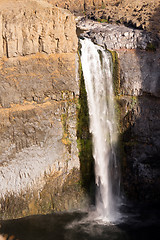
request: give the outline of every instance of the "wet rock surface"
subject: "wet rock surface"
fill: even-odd
[[[160,130],[159,126],[160,122],[160,113],[159,109],[160,103],[160,99],[158,98],[144,95],[140,97],[120,96],[118,101],[121,114],[121,146],[123,150],[122,155],[122,165],[123,173],[122,178],[124,186],[123,186],[127,194],[131,199],[140,201],[144,202],[157,203],[159,202],[160,194],[159,196],[160,188],[160,160],[159,150],[160,144]],[[125,103],[122,105],[121,103]]]
[[[160,52],[159,48],[154,48],[156,45],[150,34],[145,31],[133,29],[126,27],[122,25],[120,26],[112,24],[102,23],[96,23],[95,21],[87,20],[82,17],[78,23],[77,26],[81,31],[85,31],[80,34],[80,37],[86,37],[91,39],[94,43],[102,46],[106,49],[116,51],[118,54],[120,69],[120,94],[125,95],[135,96],[139,96],[145,93],[153,95],[159,97],[160,91],[159,81],[160,77],[159,63],[160,59]]]
[[[130,91],[119,96],[119,101],[123,104],[119,108],[121,115],[120,127],[121,137],[121,146],[123,150],[122,155],[122,177],[123,187],[127,195],[133,200],[137,200],[143,202],[158,203],[160,198],[159,192],[160,180],[160,157],[159,153],[160,145],[160,121],[159,123],[160,115],[160,109],[159,111],[160,102],[158,86],[159,82],[158,71],[156,71],[156,76],[151,70],[148,81],[146,81],[145,72],[139,71],[143,74],[138,78],[138,70],[135,74],[131,71],[126,73],[133,77],[136,75],[137,83],[133,84],[133,89],[130,85]],[[135,87],[137,84],[141,83],[141,91],[135,91]],[[146,69],[147,74],[149,67],[147,64],[142,67]],[[157,62],[153,61],[154,66],[157,70]],[[123,91],[123,82],[124,78],[122,78],[122,86],[121,90]],[[153,88],[154,84],[157,83],[157,87]]]

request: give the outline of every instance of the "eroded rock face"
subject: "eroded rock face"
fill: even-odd
[[[160,1],[158,0],[151,1],[149,0],[135,0],[137,1],[127,0],[120,1],[118,0],[108,0],[104,8],[92,10],[86,14],[90,16],[88,17],[96,20],[101,19],[105,19],[111,23],[115,22],[124,24],[132,27],[144,29],[148,31],[149,31],[153,32],[159,36],[160,36],[160,22],[159,18],[160,10]]]
[[[44,1],[1,1],[0,42],[0,65],[1,69],[0,74],[0,183],[0,218],[14,218],[37,213],[45,213],[55,210],[64,210],[77,208],[83,205],[82,195],[84,196],[79,183],[80,177],[80,165],[78,155],[76,130],[77,120],[77,100],[79,93],[79,83],[76,77],[77,45],[76,27],[74,17],[69,11],[57,8]],[[68,185],[72,190],[69,195]]]
[[[113,24],[101,23],[97,23],[93,21],[89,20],[85,20],[85,18],[81,18],[83,19],[77,24],[77,27],[80,27],[80,29],[86,31],[80,36],[89,38],[96,44],[100,45],[105,46],[105,48],[110,50],[121,49],[135,49],[137,48],[142,49],[146,49],[149,43],[153,41],[149,33],[139,30],[129,28],[122,25],[120,26]]]
[[[160,81],[159,60],[160,52],[159,50],[152,52],[136,50],[137,51],[126,52],[119,52],[120,70],[121,68],[120,76],[121,80],[120,85],[119,108],[121,112],[121,126],[123,126],[121,130],[122,136],[122,144],[124,151],[122,155],[126,159],[123,166],[124,172],[124,179],[125,189],[128,195],[133,199],[137,199],[141,201],[153,203],[158,203],[160,198],[159,191],[160,176],[159,172],[160,168],[159,162],[160,158],[159,152],[160,144],[159,124],[160,114],[159,108],[160,104]],[[121,109],[124,108],[125,112]]]
[[[87,10],[95,8],[104,8],[106,3],[109,1],[105,0],[65,0],[67,1],[59,0],[46,0],[56,6],[68,9],[72,12],[75,12],[82,13]]]
[[[76,53],[69,53],[53,54],[49,55],[41,53],[37,53],[37,54],[24,57],[8,58],[4,58],[6,57],[0,59],[1,65],[1,70],[0,75],[1,81],[0,88],[1,94],[0,99],[0,103],[2,107],[9,107],[13,104],[18,104],[28,102],[42,103],[48,100],[63,100],[62,91],[70,91],[70,96],[72,99],[73,95],[78,95],[78,82],[75,82],[76,55]]]
[[[43,1],[29,1],[26,5],[24,0],[21,7],[19,2],[15,1],[12,7],[8,8],[6,12],[5,3],[3,8],[3,4],[1,8],[2,8],[0,18],[1,25],[0,30],[0,46],[1,51],[0,53],[0,57],[5,56],[9,57],[9,58],[17,56],[23,56],[37,53],[38,52],[43,52],[47,54],[56,53],[60,53],[75,52],[77,48],[77,39],[74,33],[75,31],[74,16],[70,14],[67,10],[63,10],[58,8],[54,8],[49,4]]]
[[[72,12],[80,14],[84,14],[88,17],[93,20],[104,20],[104,19],[110,23],[118,23],[124,24],[131,27],[142,29],[152,32],[160,37],[160,21],[159,17],[160,13],[160,0],[135,0],[137,1],[129,0],[125,0],[121,1],[117,0],[68,0],[64,1],[60,0],[47,0],[55,6],[57,6],[68,9]]]
[[[160,195],[159,196],[160,188],[160,156],[159,152],[160,144],[160,113],[159,109],[160,103],[160,99],[158,96],[157,98],[150,96],[132,97],[124,95],[118,98],[119,108],[121,112],[121,133],[122,141],[121,147],[123,151],[122,153],[123,185],[125,192],[130,199],[135,200],[140,201],[138,202],[155,204],[159,203]]]

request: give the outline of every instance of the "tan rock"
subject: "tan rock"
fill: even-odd
[[[25,56],[25,55],[34,54],[38,52],[43,52],[49,54],[53,53],[72,52],[76,52],[77,48],[77,38],[75,32],[75,24],[74,17],[69,11],[60,9],[52,6],[52,5],[44,1],[33,1],[35,0],[28,1],[22,0],[18,1],[14,1],[14,6],[12,1],[8,0],[7,2],[2,1],[0,8],[1,13],[0,18],[0,47],[1,51],[0,54],[1,58],[4,55],[8,57]],[[6,5],[7,7],[7,12],[6,9]]]
[[[105,7],[108,2],[108,0],[65,0],[67,1],[59,0],[46,0],[51,3],[55,6],[56,6],[68,9],[72,12],[84,13],[82,12],[89,9],[105,8]]]
[[[54,7],[46,1],[26,0],[0,0],[0,184],[0,218],[10,218],[24,216],[29,214],[47,212],[55,209],[59,210],[64,209],[67,203],[67,209],[77,206],[81,202],[78,194],[81,190],[81,185],[77,190],[77,183],[79,182],[80,165],[78,156],[76,128],[77,124],[77,100],[79,93],[79,83],[76,77],[76,65],[78,40],[76,34],[76,29],[74,16],[67,10]],[[77,180],[74,184],[75,194],[68,196],[66,200],[64,194],[58,202],[55,199],[55,194],[62,192],[62,188],[69,174],[73,173],[73,169],[76,169]],[[51,173],[54,176],[51,181],[53,188],[45,187],[48,178]],[[45,188],[43,196],[39,197],[40,193],[43,188]],[[38,211],[33,200],[34,198],[39,206]],[[57,206],[53,207],[53,198],[56,202]],[[59,176],[61,179],[59,186],[57,183]],[[69,206],[68,201],[73,203]],[[75,200],[78,204],[74,204]],[[33,196],[33,191],[36,197]],[[8,207],[6,211],[6,204]]]
[[[92,14],[88,13],[87,14],[91,17],[97,19],[102,18],[109,19],[110,22],[118,22],[127,24],[131,26],[132,27],[142,28],[148,31],[150,31],[156,34],[160,37],[160,17],[159,19],[160,13],[160,0],[143,0],[145,1],[139,0],[134,1],[130,0],[125,0],[121,1],[117,0],[108,0],[103,6],[103,12],[100,6],[98,6],[98,9],[92,10]],[[127,18],[127,23],[126,21]]]

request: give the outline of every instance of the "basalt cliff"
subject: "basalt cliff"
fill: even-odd
[[[54,211],[72,210],[86,207],[88,202],[85,189],[91,192],[91,196],[94,191],[94,176],[91,137],[88,128],[88,112],[85,89],[78,54],[78,39],[76,33],[76,23],[74,14],[84,16],[77,20],[77,28],[81,33],[80,37],[90,38],[95,43],[102,46],[112,54],[113,66],[113,76],[115,95],[115,105],[118,122],[119,137],[118,156],[121,166],[121,179],[122,191],[127,198],[140,202],[157,203],[160,199],[160,163],[160,126],[160,61],[159,38],[160,34],[159,17],[159,7],[160,1],[134,1],[127,0],[121,1],[107,0],[59,1],[50,0],[46,1],[38,0],[0,0],[0,219],[15,218],[33,214],[48,213]]]
[[[29,214],[44,213],[54,210],[74,209],[83,204],[82,193],[79,182],[80,181],[79,172],[80,165],[78,157],[77,140],[76,130],[77,126],[77,100],[79,93],[79,83],[76,77],[77,51],[78,40],[76,34],[76,28],[74,17],[69,11],[54,7],[49,3],[42,1],[11,1],[0,1],[0,116],[0,217],[4,218],[25,216]]]

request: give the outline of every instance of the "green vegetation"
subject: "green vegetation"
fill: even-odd
[[[69,138],[69,134],[67,121],[68,115],[68,110],[66,113],[61,115],[61,120],[63,128],[63,132],[62,143],[66,145],[69,152],[70,154],[71,152],[71,142]]]
[[[108,20],[106,19],[102,19],[101,18],[97,19],[98,22],[103,23],[108,23]]]
[[[130,110],[131,110],[136,106],[138,101],[138,97],[136,96],[131,96]]]
[[[81,63],[80,58],[79,59],[79,69],[80,89],[79,104],[78,108],[77,135],[77,140],[79,151],[80,164],[81,174],[81,183],[83,188],[85,188],[91,195],[91,185],[94,185],[94,174],[94,162],[92,154],[92,137],[89,131],[89,117],[87,99],[87,93],[86,93],[84,80]]]
[[[113,82],[114,92],[115,96],[119,95],[120,91],[120,73],[119,62],[118,55],[116,51],[110,51],[111,55],[112,53],[113,70]]]
[[[72,143],[70,139],[70,136],[68,128],[69,128],[69,123],[68,125],[69,120],[71,117],[69,113],[69,109],[72,104],[77,104],[77,100],[73,94],[72,92],[68,91],[62,91],[61,94],[61,96],[63,100],[65,103],[65,111],[62,115],[61,113],[61,121],[63,129],[63,132],[62,143],[66,145],[67,148],[69,153],[71,154],[71,145]]]
[[[127,180],[129,174],[131,174],[130,164],[128,161],[127,155],[131,153],[132,149],[136,148],[138,144],[138,140],[132,133],[132,128],[134,125],[136,121],[136,113],[138,105],[138,97],[136,96],[116,96],[116,111],[118,118],[118,127],[119,135],[118,146],[119,160],[120,158],[121,173],[122,183],[123,181],[126,185],[126,178]],[[127,196],[129,194],[128,189],[129,186],[123,185],[123,192],[124,190]],[[130,192],[135,192],[135,189]]]
[[[152,43],[148,43],[146,49],[147,51],[151,51],[155,52],[156,50],[156,46]]]
[[[105,9],[105,4],[102,0],[102,4],[101,8],[104,9]]]

